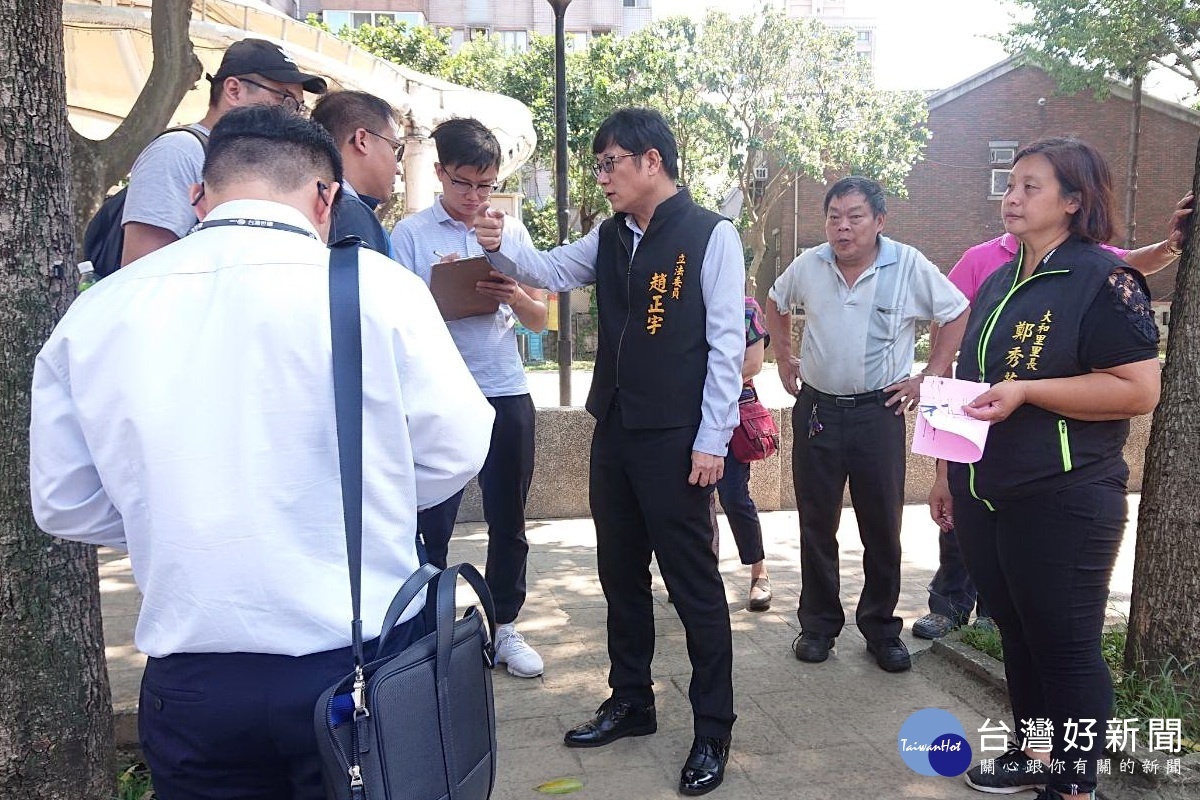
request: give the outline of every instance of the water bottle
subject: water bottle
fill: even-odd
[[[78,292],[81,293],[92,286],[98,281],[98,277],[95,272],[93,263],[88,259],[76,265],[79,273]]]

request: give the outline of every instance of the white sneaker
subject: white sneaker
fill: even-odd
[[[532,647],[527,644],[523,636],[516,631],[514,622],[497,627],[496,639],[495,660],[497,664],[506,664],[508,672],[512,675],[524,678],[531,678],[539,676],[543,673],[544,666],[542,658]]]

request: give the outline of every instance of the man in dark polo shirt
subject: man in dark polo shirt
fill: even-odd
[[[557,292],[595,283],[600,326],[596,367],[586,408],[596,419],[590,463],[590,502],[597,533],[598,572],[608,605],[609,684],[613,692],[590,720],[566,733],[565,742],[570,747],[598,747],[621,737],[652,734],[657,727],[650,669],[655,640],[649,563],[653,553],[685,629],[693,673],[689,691],[696,737],[681,774],[679,791],[693,796],[713,790],[723,779],[733,721],[731,632],[723,584],[711,544],[710,497],[721,474],[728,441],[737,422],[743,351],[743,249],[732,223],[694,204],[687,189],[676,186],[677,147],[673,136],[659,112],[634,108],[615,111],[601,126],[593,141],[595,175],[615,214],[579,241],[542,253],[503,232],[503,214],[482,209],[476,218],[476,236],[498,270]]]

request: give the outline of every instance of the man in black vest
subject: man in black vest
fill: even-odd
[[[590,504],[596,527],[599,577],[607,600],[611,694],[592,719],[566,733],[565,744],[572,747],[600,746],[622,737],[652,734],[657,727],[650,669],[655,640],[649,563],[653,553],[686,632],[693,672],[689,693],[694,716],[694,742],[680,777],[680,791],[691,796],[707,793],[722,783],[733,721],[731,632],[724,588],[713,549],[709,505],[737,416],[744,345],[742,244],[731,222],[694,204],[687,189],[677,186],[677,149],[674,137],[659,112],[638,108],[617,110],[603,122],[593,141],[594,171],[615,215],[574,243],[543,253],[504,233],[504,215],[484,208],[476,215],[476,236],[498,270],[557,292],[595,283],[600,326],[596,367],[586,408],[596,419],[590,462]]]
[[[392,196],[404,147],[395,109],[379,97],[361,91],[341,91],[325,95],[312,110],[312,119],[330,132],[338,146],[343,160],[345,180],[334,204],[329,242],[334,242],[348,235],[358,236],[372,250],[393,257],[390,239],[374,212],[378,205]]]

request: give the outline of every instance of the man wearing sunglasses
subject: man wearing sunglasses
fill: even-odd
[[[231,109],[251,105],[278,105],[296,114],[304,108],[304,92],[323,94],[327,87],[323,78],[301,72],[294,61],[281,47],[265,40],[248,38],[232,44],[226,51],[216,75],[208,76],[211,85],[208,112],[201,121],[188,126],[188,130],[171,131],[155,138],[139,155],[131,171],[122,220],[124,240],[121,262],[123,266],[184,236],[197,221],[195,211],[189,202],[190,187],[199,182],[205,156],[205,144],[209,131]]]
[[[740,239],[731,222],[695,204],[686,188],[677,186],[677,143],[661,113],[633,107],[614,112],[601,125],[593,140],[594,172],[615,214],[579,240],[544,253],[536,251],[505,216],[481,208],[475,223],[477,238],[498,270],[559,292],[595,283],[600,326],[596,365],[586,409],[596,418],[590,461],[590,505],[596,528],[598,574],[608,605],[609,696],[591,719],[565,733],[568,747],[601,747],[621,737],[652,734],[658,729],[650,669],[655,643],[650,561],[653,554],[685,630],[693,674],[689,690],[695,738],[680,775],[679,790],[688,796],[707,793],[722,783],[734,724],[731,629],[724,588],[712,542],[710,502],[738,416],[744,353],[744,263]]]
[[[340,191],[334,204],[330,242],[335,242],[349,235],[359,236],[367,247],[390,257],[394,254],[390,239],[375,214],[375,208],[392,196],[405,146],[395,109],[383,99],[362,91],[339,91],[324,95],[313,108],[312,119],[331,133],[343,159],[344,177]]]

